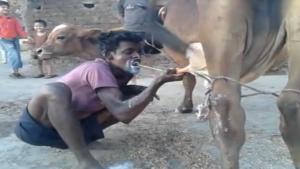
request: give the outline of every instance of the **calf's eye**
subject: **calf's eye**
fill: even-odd
[[[65,36],[57,36],[57,39],[60,40],[64,40],[65,38]]]

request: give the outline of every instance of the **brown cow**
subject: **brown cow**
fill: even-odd
[[[222,158],[222,166],[226,169],[235,169],[239,168],[239,152],[245,140],[245,132],[244,128],[245,120],[245,112],[240,103],[241,97],[241,88],[239,84],[227,79],[231,78],[237,81],[246,82],[252,81],[264,73],[275,63],[281,61],[285,48],[288,56],[289,68],[289,80],[278,101],[278,106],[281,113],[280,124],[280,130],[283,138],[288,147],[296,168],[300,169],[300,110],[299,106],[300,94],[300,69],[298,65],[300,62],[299,58],[300,48],[300,1],[298,0],[225,0],[171,0],[167,7],[167,14],[164,24],[171,31],[169,32],[157,24],[150,23],[147,28],[155,37],[166,45],[166,51],[171,58],[182,67],[187,66],[190,62],[185,56],[185,52],[189,43],[202,42],[208,71],[211,76],[219,76],[228,77],[217,79],[212,87],[210,100],[214,101],[210,108],[210,114],[209,118],[211,130],[214,137],[221,152]],[[188,94],[186,98],[191,98],[191,94],[195,83],[195,78],[191,77],[186,79],[184,84]],[[183,105],[192,105],[191,100],[185,99],[186,103]],[[178,36],[173,37],[170,32]],[[183,39],[183,43],[178,38]]]

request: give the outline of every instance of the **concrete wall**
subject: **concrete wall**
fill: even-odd
[[[43,19],[47,21],[50,29],[59,24],[64,23],[69,23],[77,25],[81,25],[85,27],[95,27],[99,28],[103,30],[107,30],[113,28],[120,27],[120,21],[116,18],[112,9],[113,4],[118,0],[7,0],[11,3],[13,13],[17,15],[21,19],[22,19],[25,26],[31,27],[32,23],[35,19]],[[28,2],[31,2],[31,7],[34,6],[38,9],[32,9],[26,10]],[[157,4],[160,5],[164,4],[169,0],[157,0]],[[32,5],[37,4],[39,5]]]
[[[30,23],[37,19],[45,19],[49,24],[50,28],[62,23],[69,23],[78,25],[82,25],[86,27],[96,27],[105,30],[121,26],[120,25],[120,22],[115,16],[112,9],[113,4],[118,0],[9,0],[14,12],[21,18],[25,21]],[[32,10],[28,10],[24,19],[22,16],[21,12],[25,11],[27,2],[31,2],[31,4],[37,4],[40,8]],[[157,4],[160,5],[164,4],[169,0],[157,0]]]
[[[30,21],[37,19],[43,19],[47,21],[50,28],[52,28],[57,25],[63,23],[69,23],[77,25],[81,25],[85,27],[96,27],[105,30],[120,26],[120,22],[114,15],[112,10],[112,6],[115,0],[42,0],[40,8],[32,10],[25,16],[30,19]],[[12,10],[21,20],[21,14],[23,9],[26,4],[26,0],[10,0],[11,6],[12,6]]]

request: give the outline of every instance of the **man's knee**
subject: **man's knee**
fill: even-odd
[[[50,83],[52,84],[48,84],[42,87],[40,94],[41,95],[43,95],[47,100],[48,101],[53,101],[57,102],[62,103],[70,102],[72,97],[72,93],[70,88],[64,84],[62,83]]]
[[[72,95],[71,90],[67,86],[62,83],[52,83],[46,85],[42,87],[38,94],[33,97],[28,104],[27,108],[31,115],[35,118],[41,118],[41,114],[52,112],[56,113],[58,111],[52,109],[63,109],[70,108],[71,103],[72,99]],[[42,119],[46,121],[48,120],[46,119]]]

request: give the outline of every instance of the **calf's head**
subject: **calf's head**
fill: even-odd
[[[101,31],[97,29],[84,29],[71,25],[63,24],[54,28],[50,33],[46,42],[36,51],[40,59],[50,59],[55,57],[62,56],[75,55],[87,59],[91,59],[97,57],[99,54],[99,47],[97,42],[97,38],[101,35]]]

